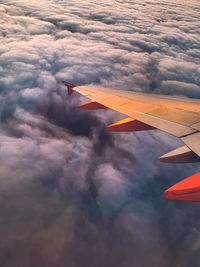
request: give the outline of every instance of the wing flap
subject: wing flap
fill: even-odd
[[[170,121],[178,123],[182,125],[189,126],[194,124],[200,121],[200,117],[197,113],[189,111],[186,112],[183,110],[172,108],[163,107],[161,108],[155,109],[147,113],[150,115],[160,118]]]
[[[195,133],[181,138],[184,143],[193,151],[200,157],[200,132],[197,132]]]
[[[132,112],[130,115],[130,117],[132,117],[146,124],[153,126],[153,127],[163,131],[171,134],[177,137],[179,137],[194,133],[196,131],[189,127],[181,125],[180,124],[169,121],[156,117],[147,114],[136,112]]]

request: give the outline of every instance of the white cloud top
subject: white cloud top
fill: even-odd
[[[104,124],[117,120],[118,115],[109,111],[91,113],[77,110],[76,107],[83,98],[66,96],[66,89],[59,82],[65,80],[80,84],[93,83],[113,87],[158,93],[181,95],[200,98],[200,1],[144,0],[107,1],[71,0],[2,0],[0,4],[0,175],[0,232],[2,241],[0,245],[0,266],[5,267],[31,266],[46,267],[70,266],[77,267],[87,266],[124,267],[135,266],[170,267],[191,267],[191,258],[194,266],[199,265],[199,235],[200,229],[197,223],[199,215],[199,207],[194,205],[174,204],[163,200],[162,191],[177,180],[194,172],[199,167],[191,166],[160,165],[158,161],[159,156],[179,145],[178,141],[162,133],[115,134],[111,135],[105,131]]]

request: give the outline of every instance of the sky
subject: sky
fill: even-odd
[[[174,165],[159,163],[160,156],[181,145],[179,140],[157,130],[148,132],[134,133],[108,133],[105,129],[106,125],[124,117],[110,110],[92,112],[79,110],[77,106],[87,100],[76,94],[69,97],[60,81],[65,80],[78,84],[96,84],[115,88],[172,95],[200,98],[200,4],[198,0],[173,1],[159,0],[109,0],[105,1],[73,0],[0,0],[0,237],[0,267],[65,267],[101,267],[200,267],[200,205],[196,203],[188,203],[168,201],[163,198],[163,191],[182,179],[200,170],[199,164]]]

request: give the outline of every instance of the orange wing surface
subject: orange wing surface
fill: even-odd
[[[121,90],[114,89],[91,85],[85,86],[79,86],[66,82],[62,82],[68,89],[68,94],[72,94],[73,91],[77,92],[91,100],[81,105],[80,108],[89,110],[109,108],[125,115],[128,118],[107,126],[107,130],[116,132],[125,131],[140,131],[158,129],[181,139],[185,145],[167,153],[160,158],[161,162],[174,163],[200,162],[200,100],[183,97],[175,97],[162,95]],[[200,201],[200,173],[188,178],[165,191],[165,198],[173,200],[196,201]]]

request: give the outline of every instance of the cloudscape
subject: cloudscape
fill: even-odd
[[[169,0],[115,0],[100,1],[79,0],[0,0],[0,238],[0,267],[64,267],[101,267],[200,267],[200,204],[170,202],[163,198],[163,191],[178,181],[199,170],[199,164],[172,165],[159,163],[159,157],[170,150],[181,145],[179,140],[156,130],[146,133],[109,133],[104,129],[107,124],[117,121],[122,116],[110,110],[92,112],[80,110],[76,107],[86,99],[76,94],[69,97],[61,81],[65,80],[79,84],[98,84],[109,87],[138,91],[160,93],[182,97],[200,98],[200,4],[198,0],[173,1]]]

